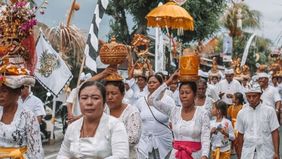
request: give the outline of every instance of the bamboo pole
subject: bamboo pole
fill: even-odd
[[[86,57],[84,54],[80,68],[79,74],[77,82],[77,88],[80,84],[80,76],[83,70],[86,58]]]
[[[72,15],[73,15],[75,3],[76,3],[76,0],[73,0],[70,10],[68,15],[67,20],[66,26],[69,27]]]

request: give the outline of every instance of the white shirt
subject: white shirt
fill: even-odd
[[[115,118],[103,113],[102,117],[101,117],[99,125],[93,138],[92,137],[80,138],[80,131],[82,127],[83,122],[83,118],[81,118],[69,125],[65,135],[64,139],[57,157],[57,159],[70,159],[74,158],[95,159],[124,159],[128,158],[129,154],[129,149],[128,138],[124,124]]]
[[[147,86],[145,86],[145,87],[142,92],[136,83],[135,79],[133,79],[133,78],[129,80],[128,84],[129,86],[133,91],[134,92],[133,99],[132,99],[134,103],[138,101],[139,98],[142,98],[148,95],[149,93]]]
[[[17,148],[27,146],[28,149],[26,154],[24,155],[25,159],[40,159],[44,158],[44,154],[41,141],[40,130],[39,125],[37,119],[34,114],[30,111],[25,109],[24,108],[19,106],[17,109],[12,122],[9,124],[2,123],[0,120],[0,147],[12,147]],[[3,112],[3,107],[0,106],[0,119],[2,118]]]
[[[73,108],[73,113],[72,111],[73,115],[77,116],[82,114],[81,113],[79,102],[78,99],[78,90],[79,90],[78,88],[74,88],[71,92],[68,98],[67,97],[66,103],[68,103],[72,104]]]
[[[215,101],[218,101],[220,99],[218,95],[216,90],[216,86],[215,85],[207,84],[206,96],[212,98],[214,102]]]
[[[134,93],[132,89],[130,87],[130,89],[125,91],[125,96],[124,94],[123,102],[121,103],[128,104],[133,104],[134,102]]]
[[[160,112],[152,106],[149,107],[146,102],[145,99],[148,101],[146,97],[143,97],[138,100],[135,105],[138,109],[139,110],[142,121],[142,132],[141,137],[137,146],[137,150],[138,158],[141,159],[147,159],[150,151],[151,153],[153,150],[154,149],[158,149],[160,156],[161,159],[164,159],[169,153],[172,149],[172,135],[170,129],[161,124],[157,121],[155,119],[152,114],[153,112],[154,115],[157,120],[168,126],[169,120],[168,116]],[[174,103],[173,99],[166,95],[163,95],[167,102],[172,104]],[[150,109],[153,111],[151,113]]]
[[[200,106],[201,107],[202,107],[206,110],[209,117],[211,118],[211,112],[212,106],[214,102],[215,101],[211,98],[207,96],[205,100],[205,101],[204,105]]]
[[[220,147],[220,151],[223,152],[230,150],[231,150],[231,144],[230,139],[232,142],[235,138],[234,131],[232,124],[229,120],[224,117],[220,122],[217,122],[216,119],[212,120],[210,123],[210,127],[211,129],[216,128],[222,127],[221,128],[225,129],[225,132],[229,134],[229,138],[224,135],[219,131],[217,131],[217,133],[212,134],[211,137],[211,143],[213,152],[217,147]]]
[[[201,146],[202,146],[201,150],[192,153],[192,157],[196,159],[200,158],[203,156],[209,156],[210,142],[210,122],[209,117],[206,111],[203,107],[196,106],[196,110],[192,119],[188,121],[182,119],[181,115],[182,107],[178,107],[174,104],[169,103],[164,99],[166,98],[161,97],[162,92],[166,89],[167,85],[164,83],[150,96],[149,101],[154,103],[153,106],[158,110],[169,117],[172,123],[172,128],[174,133],[175,139],[175,140],[184,141],[201,142]],[[173,150],[171,156],[171,158],[175,158],[175,150]]]
[[[31,111],[36,116],[45,116],[46,114],[44,107],[44,104],[43,103],[38,97],[34,96],[32,92],[26,97],[27,98],[23,101],[21,97],[19,98],[18,103],[21,106],[26,109]]]
[[[130,105],[126,105],[128,106],[124,109],[122,113],[118,119],[122,122],[124,123],[128,135],[128,139],[130,147],[130,155],[129,153],[130,159],[136,157],[135,145],[137,145],[141,136],[141,134],[142,128],[141,130],[142,123],[139,111],[138,110],[135,106]],[[106,108],[106,113],[110,115],[110,111],[108,105]]]
[[[236,125],[235,127],[238,132],[244,135],[244,141],[242,150],[241,159],[253,159],[255,150],[256,150],[256,159],[272,159],[274,154],[274,148],[272,140],[272,136],[271,133],[275,130],[279,128],[279,125],[275,110],[273,108],[265,106],[261,103],[254,109],[247,103],[244,108],[238,113]]]
[[[278,89],[272,86],[268,85],[268,87],[264,90],[263,91],[262,96],[261,94],[261,99],[263,103],[263,105],[265,105],[273,107],[275,110],[275,103],[279,101],[281,101],[281,100]]]
[[[175,102],[176,106],[181,106],[182,104],[180,100],[179,92],[179,88],[177,88],[173,93],[173,98]]]
[[[230,83],[225,79],[221,81],[220,81],[217,86],[217,92],[219,96],[220,92],[225,94],[222,96],[222,100],[226,103],[230,105],[231,103],[232,105],[232,98],[227,98],[226,95],[228,94],[232,94],[232,95],[237,92],[239,92],[243,93],[242,90],[243,92],[241,85],[238,81],[233,79]]]

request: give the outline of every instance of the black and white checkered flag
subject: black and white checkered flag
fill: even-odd
[[[86,57],[85,61],[85,65],[92,70],[96,72],[97,72],[97,68],[96,59],[98,55],[98,39],[99,25],[101,21],[109,2],[109,0],[98,0],[95,10],[93,18],[91,24],[88,36],[86,45],[85,50],[84,52]]]

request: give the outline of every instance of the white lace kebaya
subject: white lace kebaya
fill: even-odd
[[[24,155],[25,159],[43,159],[44,155],[41,140],[39,124],[36,117],[33,114],[33,113],[19,106],[18,106],[17,110],[14,116],[13,121],[9,124],[5,124],[0,121],[0,147],[5,147],[10,148],[8,147],[18,148],[22,147],[27,146],[27,153]],[[3,114],[3,107],[0,106],[0,119],[2,118]]]
[[[128,139],[130,148],[130,155],[129,153],[130,159],[135,158],[136,154],[135,146],[137,145],[141,136],[141,131],[142,131],[141,127],[142,123],[139,111],[138,110],[135,106],[129,105],[127,105],[127,106],[123,111],[119,118],[118,119],[122,122],[124,123],[128,135]],[[106,111],[107,114],[110,114],[110,111],[107,105],[105,112]]]
[[[192,157],[196,159],[200,159],[203,156],[209,157],[210,143],[210,122],[208,114],[205,109],[205,108],[197,106],[196,105],[196,110],[192,119],[188,121],[182,119],[181,114],[182,107],[178,107],[175,105],[168,104],[161,96],[162,92],[167,88],[167,86],[164,82],[158,89],[154,91],[149,98],[149,103],[153,103],[153,105],[156,109],[165,114],[169,117],[172,124],[172,129],[174,133],[174,140],[178,141],[182,141],[201,142],[201,150],[192,153]],[[174,148],[172,152],[170,159],[174,159],[175,157],[176,150]]]

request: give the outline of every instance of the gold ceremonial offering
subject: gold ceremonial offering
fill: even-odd
[[[100,56],[101,60],[104,64],[108,64],[113,67],[117,67],[118,64],[122,64],[126,59],[126,57],[128,54],[128,50],[126,46],[122,44],[116,42],[116,38],[114,37],[112,37],[110,43],[103,44],[103,45],[100,50]],[[123,78],[117,73],[119,72],[116,72],[110,75],[105,78],[106,81],[121,81]]]
[[[199,79],[198,72],[198,70],[200,62],[200,58],[196,52],[190,49],[185,49],[184,52],[183,56],[181,56],[179,60],[180,76],[180,81],[184,82],[191,81],[195,81]]]
[[[149,58],[152,54],[149,52],[149,48],[150,40],[149,38],[141,34],[134,34],[134,37],[131,44],[133,46],[133,50],[137,56],[138,59],[136,61],[134,65],[134,73],[133,71],[134,76],[142,76],[149,77],[150,73],[150,67],[152,67]]]

